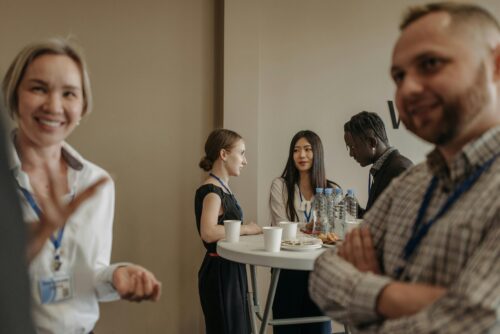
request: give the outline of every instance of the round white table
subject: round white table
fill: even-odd
[[[266,330],[267,325],[283,325],[330,321],[331,319],[325,316],[281,319],[276,319],[270,320],[271,309],[281,269],[299,270],[312,271],[317,257],[327,249],[323,248],[305,251],[296,251],[284,250],[274,253],[265,251],[264,244],[263,235],[240,236],[239,243],[229,243],[224,240],[217,242],[217,253],[222,257],[232,261],[249,265],[251,276],[248,299],[252,329],[252,333],[257,333],[257,323],[256,318],[261,319],[261,324],[259,333],[264,334]],[[260,316],[260,309],[258,299],[258,290],[256,277],[255,266],[261,266],[273,268],[268,295],[265,305],[264,315]]]
[[[267,267],[285,269],[312,271],[314,266],[315,259],[325,251],[325,247],[314,250],[302,251],[296,251],[282,250],[275,253],[265,251],[264,246],[263,234],[258,235],[241,236],[239,243],[229,243],[224,240],[219,241],[217,245],[217,252],[222,257],[235,262]]]

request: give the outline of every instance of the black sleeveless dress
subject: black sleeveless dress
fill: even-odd
[[[201,304],[205,318],[206,334],[246,334],[251,332],[247,299],[247,278],[245,265],[226,260],[216,255],[216,243],[203,243],[207,251],[198,274],[198,284]],[[220,197],[224,213],[218,217],[218,224],[223,225],[223,220],[242,220],[242,211],[238,206],[234,195],[225,193],[221,188],[211,184],[204,184],[196,191],[195,202],[195,211],[197,227],[199,233],[204,197],[210,193],[214,193]]]

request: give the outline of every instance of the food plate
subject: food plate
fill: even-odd
[[[313,232],[312,230],[305,229],[301,228],[303,229],[300,229],[300,233],[301,232],[308,235],[316,235],[320,233],[316,231]]]
[[[335,248],[337,245],[335,243],[331,244],[323,243],[322,246],[326,248]]]
[[[302,239],[291,241],[283,241],[281,244],[281,248],[286,250],[299,251],[306,251],[318,249],[322,247],[322,241],[318,239],[308,238],[304,238]]]

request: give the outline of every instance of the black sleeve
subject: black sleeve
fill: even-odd
[[[0,332],[7,333],[35,334],[30,311],[30,293],[26,262],[26,232],[16,191],[13,178],[7,164],[7,158],[5,142],[6,138],[2,122],[2,114],[0,114],[0,211],[1,215],[0,234],[0,268],[3,268],[0,277]]]

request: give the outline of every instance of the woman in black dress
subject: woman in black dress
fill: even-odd
[[[225,237],[223,220],[243,220],[243,212],[229,186],[228,182],[230,176],[239,176],[241,170],[247,163],[245,155],[245,145],[241,136],[233,131],[224,129],[213,130],[205,144],[205,157],[200,161],[199,166],[210,174],[198,189],[195,198],[195,210],[197,226],[201,238],[206,249],[206,253],[198,275],[200,299],[204,315],[207,334],[246,334],[251,332],[247,300],[247,281],[245,265],[229,261],[219,257],[216,251],[216,243]],[[252,222],[241,226],[241,235],[261,233],[261,229],[256,223]]]

